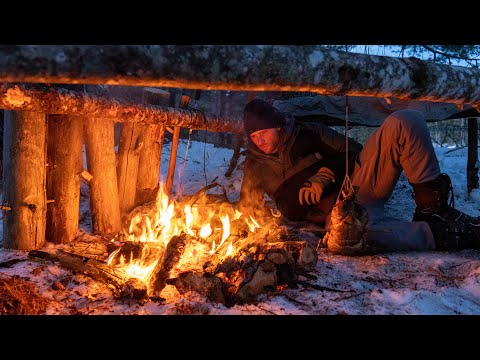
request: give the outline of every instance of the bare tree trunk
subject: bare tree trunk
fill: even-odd
[[[176,160],[178,149],[178,145],[180,136],[180,132],[181,128],[177,125],[174,129],[172,141],[171,146],[169,166],[168,171],[165,189],[166,194],[169,195],[173,186],[174,177],[176,164]],[[179,108],[186,108],[190,100],[190,96],[183,95],[180,100]]]
[[[168,171],[165,188],[165,194],[170,195],[173,184],[175,172],[176,164],[176,159],[178,150],[178,146],[181,128],[177,126],[174,128],[171,146],[170,154],[170,158]]]
[[[479,188],[478,165],[478,123],[477,118],[468,118],[468,148],[467,171],[467,189],[470,194],[471,190]]]
[[[94,233],[112,233],[120,231],[121,227],[117,180],[116,171],[116,163],[114,147],[114,122],[108,120],[97,118],[85,119],[85,134],[86,150],[88,170],[93,176],[90,182],[90,198],[93,228]]]
[[[56,115],[48,115],[48,148],[47,152],[48,160],[47,183],[47,198],[54,201],[47,206],[47,239],[55,243],[67,243],[72,241],[78,234],[80,189],[80,175],[83,169],[82,147],[83,143],[83,117]]]
[[[21,250],[30,250],[42,247],[45,243],[46,209],[46,118],[46,114],[26,111],[5,111],[4,122],[4,149],[3,153],[4,179],[3,189],[4,201],[12,210],[4,212],[3,237],[3,243],[5,248]]]

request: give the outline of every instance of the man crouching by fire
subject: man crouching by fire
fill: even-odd
[[[264,100],[254,99],[245,106],[243,116],[243,126],[248,138],[243,180],[238,209],[243,212],[263,209],[265,193],[274,201],[282,215],[292,220],[306,220],[326,227],[328,238],[325,245],[336,254],[359,255],[383,251],[430,250],[455,250],[467,248],[480,249],[480,217],[474,218],[457,210],[449,200],[453,198],[453,189],[449,175],[441,172],[426,123],[422,113],[412,110],[400,110],[389,115],[363,146],[352,139],[348,139],[348,175],[346,171],[346,137],[320,122],[297,122],[293,115],[280,112]],[[413,188],[416,207],[412,222],[386,218],[382,208],[391,195],[402,170]],[[351,226],[354,220],[366,226],[359,230],[357,238],[342,242],[339,236],[331,236],[328,230]],[[344,195],[351,205],[358,204],[348,215],[345,204],[336,204],[347,174],[351,181],[352,192]],[[335,212],[346,216],[330,216],[335,205],[345,211]],[[337,239],[335,244],[327,243],[332,239]]]

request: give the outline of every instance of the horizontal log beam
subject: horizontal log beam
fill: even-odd
[[[428,62],[413,58],[399,58],[348,53],[324,49],[315,46],[239,45],[153,45],[149,46],[123,45],[52,45],[25,45],[13,46],[0,46],[0,81],[15,82],[154,86],[215,90],[282,91],[307,91],[325,95],[341,95],[391,97],[424,101],[468,103],[478,108],[480,104],[480,70],[476,69]]]
[[[205,114],[200,111],[192,109],[183,109],[154,105],[146,105],[126,102],[103,96],[98,96],[89,94],[41,84],[23,84],[1,83],[0,88],[0,108],[10,110],[25,110],[50,114],[61,114],[83,116],[89,116],[101,118],[113,118],[117,122],[138,122],[177,126],[199,130],[206,130],[214,132],[232,132],[239,133],[243,131],[242,123],[240,118],[224,117],[209,114]]]

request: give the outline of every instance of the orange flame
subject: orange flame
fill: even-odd
[[[232,208],[226,208],[224,204],[218,209],[207,209],[197,206],[185,205],[182,210],[176,200],[170,200],[164,191],[164,185],[160,183],[155,204],[155,208],[147,213],[138,213],[131,218],[127,237],[127,241],[158,244],[158,249],[163,251],[172,237],[183,233],[198,238],[198,241],[189,242],[176,268],[182,269],[194,266],[201,266],[209,257],[214,255],[222,258],[230,256],[235,253],[234,240],[230,241],[225,251],[220,249],[231,236],[230,218],[237,220],[242,217],[242,213]],[[116,263],[131,277],[135,277],[147,283],[157,263],[161,257],[161,252],[156,256],[148,256],[151,249],[145,243],[141,256],[136,259],[131,258],[127,261],[122,254]],[[252,233],[261,226],[250,216],[244,220]],[[110,267],[113,259],[119,257],[118,250],[110,255],[108,262]],[[223,226],[212,227],[212,221],[218,223],[218,218]],[[219,239],[218,247],[215,241]]]

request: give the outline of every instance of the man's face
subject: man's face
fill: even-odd
[[[279,141],[280,137],[279,134],[280,128],[267,128],[269,129],[264,129],[253,132],[250,136],[255,145],[266,154],[271,154],[277,151],[279,145]]]

